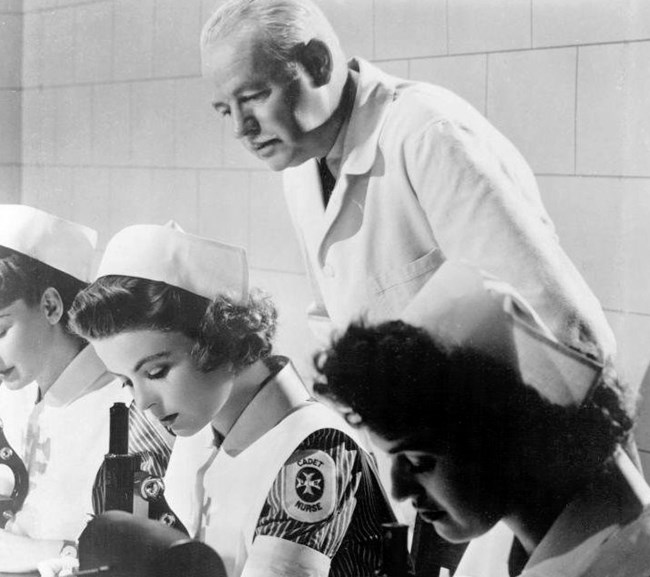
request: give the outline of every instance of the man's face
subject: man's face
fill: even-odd
[[[12,390],[18,390],[38,379],[39,375],[43,372],[48,354],[48,344],[51,339],[51,326],[40,306],[29,306],[24,300],[20,299],[0,310],[0,382]]]
[[[392,462],[391,476],[393,496],[400,500],[410,499],[423,521],[433,524],[438,534],[450,542],[465,542],[484,534],[506,514],[503,496],[495,492],[491,472],[448,455],[436,454],[424,449],[426,441],[420,442],[416,439],[390,441],[370,432],[374,444],[391,456]]]
[[[291,166],[296,166],[317,155],[320,144],[314,129],[326,121],[328,117],[320,117],[318,101],[326,87],[316,88],[312,80],[303,67],[298,65],[289,72],[270,58],[253,32],[241,32],[215,42],[204,49],[202,54],[204,74],[210,81],[214,89],[213,105],[216,111],[230,119],[234,134],[250,152],[263,161],[273,170],[279,171]]]

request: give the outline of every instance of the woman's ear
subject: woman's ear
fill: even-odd
[[[65,311],[61,296],[57,290],[53,287],[48,287],[43,293],[41,297],[40,307],[48,322],[52,325],[58,324],[63,316]]]
[[[333,66],[332,54],[326,43],[318,39],[313,39],[298,48],[297,59],[298,63],[302,65],[312,80],[315,87],[320,87],[328,84],[332,76]]]

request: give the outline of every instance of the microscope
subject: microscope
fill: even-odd
[[[29,486],[28,474],[25,466],[22,460],[16,453],[9,443],[5,435],[2,420],[0,420],[0,467],[9,469],[13,477],[13,487],[10,495],[0,495],[0,528],[4,528],[22,506],[26,498]]]
[[[136,516],[156,520],[167,526],[186,532],[182,524],[169,507],[164,497],[164,480],[140,469],[141,460],[140,455],[128,453],[129,427],[129,407],[123,403],[114,403],[110,410],[110,426],[109,451],[105,456],[101,481],[103,497],[99,513],[107,511],[116,510],[132,513]]]
[[[185,529],[166,503],[163,480],[140,470],[140,455],[128,453],[129,423],[129,407],[123,403],[115,403],[110,410],[110,428],[109,451],[105,456],[101,477],[102,499],[99,513],[88,524],[78,540],[79,576],[130,577],[226,577],[224,565],[217,553],[205,544],[189,538]]]

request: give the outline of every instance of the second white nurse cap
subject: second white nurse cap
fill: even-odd
[[[84,282],[89,282],[97,238],[97,233],[91,228],[71,222],[41,210],[25,205],[7,205],[0,205],[0,245],[39,261]]]
[[[121,275],[159,281],[188,291],[211,300],[220,294],[229,296],[240,303],[248,295],[248,270],[246,253],[243,248],[188,234],[171,222],[167,226],[153,225],[134,225],[121,230],[108,243],[96,276]]]
[[[581,404],[599,380],[602,370],[601,365],[558,342],[536,313],[510,285],[466,264],[446,260],[403,311],[401,320],[424,329],[433,337],[452,346],[472,347],[518,370],[523,382],[536,389],[551,402],[565,406]]]

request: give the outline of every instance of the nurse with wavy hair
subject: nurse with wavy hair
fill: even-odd
[[[450,542],[464,542],[480,537],[502,520],[520,541],[528,558],[521,577],[646,577],[650,569],[650,489],[623,449],[632,429],[635,399],[630,390],[619,382],[611,366],[603,366],[556,341],[527,303],[509,286],[465,265],[447,261],[397,320],[376,325],[354,324],[317,361],[322,378],[314,390],[340,405],[350,422],[364,428],[392,460],[392,488],[395,498],[411,500],[423,520]],[[480,577],[482,568],[460,564],[456,575]]]
[[[229,577],[267,575],[373,575],[380,563],[381,523],[393,518],[382,494],[368,454],[358,445],[354,431],[332,410],[313,399],[287,358],[272,354],[277,315],[271,299],[249,289],[245,250],[185,233],[172,227],[140,225],[123,229],[108,243],[96,280],[76,298],[70,314],[73,328],[90,341],[109,369],[133,387],[136,403],[159,419],[177,438],[165,480],[167,501],[193,537],[203,540],[221,555]]]

